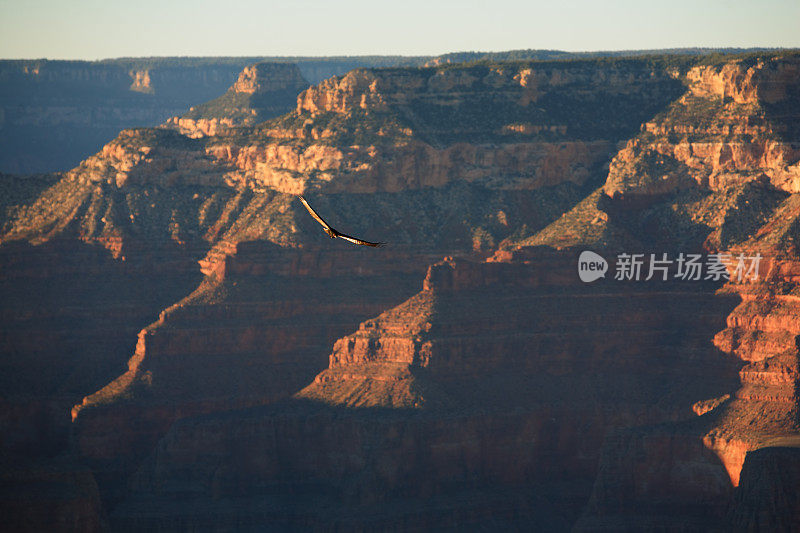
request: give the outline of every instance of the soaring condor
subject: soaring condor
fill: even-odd
[[[298,196],[303,205],[316,221],[320,223],[323,227],[325,232],[333,239],[340,238],[355,244],[374,247],[381,247],[386,244],[382,242],[371,242],[359,239],[342,233],[333,228],[322,219],[314,210],[302,196]]]

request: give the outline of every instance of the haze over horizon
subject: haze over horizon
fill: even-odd
[[[436,55],[458,51],[499,51],[521,49],[552,49],[568,51],[631,50],[703,47],[702,48],[800,47],[796,21],[800,19],[800,3],[787,0],[768,0],[759,4],[713,0],[702,3],[683,0],[648,6],[629,0],[596,3],[585,0],[574,0],[558,4],[503,0],[494,2],[445,0],[436,2],[411,0],[401,6],[380,4],[363,0],[345,0],[336,4],[307,0],[289,3],[240,0],[222,6],[215,2],[180,0],[164,5],[152,0],[133,3],[90,0],[72,3],[43,0],[22,3],[0,0],[0,57],[7,59],[30,59],[35,58],[91,60],[118,57],[171,56],[329,56],[352,55]]]

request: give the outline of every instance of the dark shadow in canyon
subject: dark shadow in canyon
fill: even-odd
[[[3,447],[29,456],[52,455],[65,449],[70,423],[70,407],[84,396],[98,389],[121,372],[135,345],[137,332],[157,317],[160,310],[195,288],[202,278],[194,256],[178,250],[165,250],[163,254],[155,254],[146,262],[131,258],[126,261],[116,260],[102,247],[65,239],[36,246],[20,242],[5,243],[0,250],[0,301],[2,349],[0,395],[5,404],[3,410]],[[173,270],[162,268],[161,261],[169,263]]]
[[[692,403],[735,391],[741,362],[717,350],[711,342],[740,298],[715,294],[716,285],[704,283],[614,282],[533,289],[510,285],[502,279],[479,289],[438,290],[431,331],[444,352],[426,368],[412,368],[412,374],[435,407],[419,409],[351,408],[296,398],[265,406],[186,418],[177,421],[133,477],[128,494],[111,512],[112,524],[121,531],[155,527],[167,523],[184,527],[227,527],[230,523],[281,529],[335,525],[345,528],[375,528],[397,523],[409,527],[510,527],[562,531],[576,523],[592,492],[606,435],[617,429],[696,419]]]

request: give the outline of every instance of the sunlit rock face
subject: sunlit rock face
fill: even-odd
[[[722,65],[693,67],[685,76],[686,93],[666,109],[644,124],[640,133],[612,161],[605,192],[612,197],[651,196],[696,186],[717,190],[752,181],[764,181],[781,190],[792,193],[800,192],[800,152],[797,145],[799,135],[796,118],[800,115],[800,60],[796,57],[777,57],[750,61],[731,62]]]

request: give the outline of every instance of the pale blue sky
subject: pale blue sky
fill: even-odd
[[[495,51],[517,49],[607,50],[688,47],[800,47],[800,0],[670,0],[654,2],[629,0],[555,0],[544,2],[517,0],[402,0],[388,1],[344,0],[289,0],[279,1],[233,0],[124,0],[0,0],[0,58],[41,58],[92,59],[126,56],[329,55],[395,54],[410,55],[433,55],[453,51]]]

